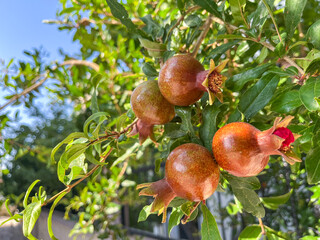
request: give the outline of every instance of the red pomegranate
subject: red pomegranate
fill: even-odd
[[[140,191],[139,195],[153,196],[155,199],[152,205],[151,212],[158,212],[159,214],[163,213],[162,223],[166,221],[166,210],[169,204],[175,197],[180,197],[195,202],[201,202],[211,196],[217,187],[219,180],[219,168],[213,158],[212,154],[204,147],[197,144],[187,143],[175,148],[168,156],[165,167],[165,178],[156,182],[138,185],[137,189],[144,188]]]
[[[162,94],[168,101],[174,105],[181,106],[187,106],[193,104],[201,98],[206,90],[209,94],[209,98],[210,104],[212,104],[215,96],[222,102],[223,100],[221,86],[227,78],[220,74],[228,60],[224,60],[220,65],[216,67],[213,60],[210,61],[210,69],[206,71],[199,61],[198,61],[189,54],[177,55],[167,60],[160,71],[159,78],[159,87]]]
[[[212,147],[215,159],[221,168],[236,176],[243,177],[255,176],[263,170],[268,163],[270,155],[280,155],[290,164],[302,161],[294,153],[291,148],[290,144],[294,142],[299,136],[292,133],[287,127],[293,117],[288,115],[282,122],[280,118],[276,118],[273,127],[267,130],[262,132],[251,125],[243,122],[234,122],[226,125],[217,131],[213,138]]]
[[[133,129],[129,135],[134,135],[139,133],[139,139],[141,144],[146,140],[148,136],[154,141],[153,126],[159,124],[164,124],[171,121],[175,115],[174,106],[167,101],[161,94],[158,85],[157,81],[150,80],[143,83],[136,87],[132,94],[131,99],[131,106],[136,116],[139,120],[134,126]]]

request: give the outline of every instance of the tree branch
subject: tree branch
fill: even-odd
[[[193,57],[197,57],[196,56],[199,50],[202,43],[202,42],[206,36],[210,28],[212,21],[213,21],[211,13],[204,24],[204,28],[198,39],[196,43],[193,51],[192,54]]]
[[[39,87],[48,79],[49,75],[48,71],[45,75],[40,75],[35,79],[37,80],[41,79],[42,76],[44,78],[40,81],[22,91],[21,93],[17,94],[14,96],[6,103],[2,106],[0,106],[0,111],[9,105],[17,100],[21,97],[38,88]]]
[[[60,64],[60,66],[69,65],[81,65],[89,67],[98,72],[99,72],[100,68],[101,67],[97,64],[93,62],[90,62],[85,60],[81,60],[71,59],[72,60],[67,60]]]
[[[229,24],[225,22],[221,19],[216,17],[212,17],[212,20],[217,23],[219,24],[228,26],[230,30],[239,30],[241,33],[246,35],[247,36],[246,32],[242,29],[238,29],[236,26]],[[299,66],[288,56],[284,56],[283,59],[292,66],[296,67],[301,75],[305,75],[305,73],[303,69]],[[273,52],[274,52],[275,48],[275,47],[270,44],[266,42],[262,42],[250,37],[248,37],[245,39],[253,41],[260,44],[264,46]],[[242,40],[244,39],[242,38],[241,38]]]
[[[68,185],[66,188],[55,195],[48,200],[44,202],[41,206],[42,207],[46,205],[51,202],[60,195],[65,192],[70,192],[71,189],[80,183],[94,173],[100,166],[101,165],[97,165],[92,169],[83,177],[71,185]],[[114,148],[110,148],[110,149],[106,154],[105,156],[102,156],[100,162],[103,163],[111,153],[113,149]]]
[[[9,100],[4,105],[0,106],[0,111],[12,103],[16,101],[21,97],[26,95],[32,91],[40,87],[49,77],[49,71],[46,71],[46,73],[40,75],[35,78],[32,82],[36,82],[36,83],[27,88],[20,93],[15,95]],[[80,60],[72,59],[63,62],[54,67],[53,68],[54,71],[58,66],[73,65],[81,65],[89,67],[98,72],[99,72],[100,68],[98,64],[84,60]],[[44,78],[41,80],[39,79]]]

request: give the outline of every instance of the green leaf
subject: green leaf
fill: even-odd
[[[39,200],[38,202],[34,202],[28,205],[25,209],[23,213],[23,235],[29,239],[36,239],[31,233],[33,229],[35,224],[41,213],[41,203]]]
[[[243,6],[247,3],[246,2],[245,0],[229,0],[230,5],[233,18],[238,22],[242,22],[243,21],[242,12],[241,14]]]
[[[26,193],[24,198],[23,203],[24,208],[26,208],[28,204],[28,199],[31,192],[35,185],[39,182],[41,181],[39,180],[35,180],[29,187]]]
[[[159,43],[150,41],[146,39],[140,38],[139,39],[139,40],[141,44],[148,52],[150,56],[157,58],[161,58],[166,50],[166,45],[164,44]]]
[[[244,85],[248,82],[258,78],[272,65],[270,64],[265,64],[260,66],[259,66],[245,71],[238,74],[234,75],[226,81],[226,87],[235,91],[237,91],[241,90]]]
[[[223,35],[219,35],[218,34],[217,39],[231,39],[246,40],[250,40],[251,42],[251,39],[247,37],[244,37],[240,35],[232,34],[221,34]]]
[[[152,64],[147,62],[143,64],[142,69],[143,73],[149,78],[147,79],[153,80],[157,77],[158,77],[159,74]]]
[[[268,12],[263,2],[261,1],[259,1],[257,8],[257,9],[248,16],[249,21],[250,25],[254,28],[259,28],[257,29],[261,32],[263,28],[263,26],[267,19],[268,13]]]
[[[261,236],[261,227],[258,225],[250,225],[252,226],[248,226],[240,233],[239,237],[239,240],[259,240]]]
[[[285,47],[285,43],[284,45],[283,41],[280,41],[276,46],[274,51],[277,56],[281,58],[285,55],[285,50],[286,52]]]
[[[286,0],[285,11],[284,9],[285,25],[287,34],[287,38],[289,41],[292,37],[296,28],[298,25],[301,19],[303,11],[305,7],[307,0]]]
[[[119,19],[123,25],[127,27],[130,32],[137,34],[143,37],[147,37],[146,33],[136,27],[129,17],[128,13],[127,12],[123,6],[115,0],[106,0],[107,3],[110,8],[111,12],[114,17]]]
[[[199,16],[195,14],[192,14],[188,16],[184,21],[186,24],[187,25],[192,28],[194,27],[201,26],[202,22],[202,20]]]
[[[320,146],[318,146],[310,152],[309,152],[306,158],[305,165],[306,165],[307,179],[308,183],[311,184],[315,184],[319,182],[320,180]]]
[[[304,85],[300,88],[299,93],[300,98],[305,107],[310,111],[316,111],[320,109],[320,106],[316,99],[314,99],[320,97],[320,77],[317,78],[312,78],[308,79]]]
[[[210,51],[209,56],[208,54],[208,58],[214,58],[218,55],[224,54],[225,52],[231,48],[236,44],[240,41],[239,40],[235,40],[233,41],[229,41],[229,42],[216,47]]]
[[[214,217],[209,210],[203,203],[201,206],[201,208],[203,215],[203,221],[201,227],[201,234],[202,240],[222,240],[221,236],[220,235],[218,227]]]
[[[171,212],[168,225],[168,234],[170,238],[170,234],[173,228],[174,227],[180,224],[180,221],[184,214],[183,211],[180,210],[182,209],[176,208]]]
[[[302,105],[302,103],[299,96],[299,91],[295,90],[290,91],[286,92],[285,92],[278,97],[272,104],[271,107],[271,111],[282,113],[287,113],[293,110]]]
[[[320,29],[320,20],[317,20],[316,22],[311,25],[307,32],[306,37],[309,42],[313,44],[314,47],[320,50],[320,33],[319,35]]]
[[[75,132],[73,133],[72,133],[62,141],[54,147],[51,153],[51,160],[54,164],[55,163],[55,159],[54,156],[56,152],[62,145],[70,142],[75,138],[85,138],[85,134],[81,132]]]
[[[217,117],[221,110],[215,105],[208,105],[203,109],[202,114],[202,124],[199,130],[200,137],[204,144],[206,148],[211,150],[212,148],[212,140],[214,135],[217,130]]]
[[[4,225],[6,223],[12,220],[14,220],[18,222],[20,221],[18,220],[20,220],[24,217],[20,214],[16,214],[12,216],[6,220],[2,222],[1,221],[0,227]]]
[[[233,192],[236,198],[240,201],[242,205],[244,210],[250,213],[258,218],[263,218],[265,215],[265,210],[261,203],[261,201],[259,197],[255,191],[253,190],[256,190],[260,188],[260,183],[258,178],[256,177],[248,177],[242,178],[238,177],[228,174],[224,173],[223,176],[227,179],[231,186]]]
[[[89,139],[90,138],[88,134],[88,130],[89,126],[90,123],[97,118],[102,117],[100,116],[104,116],[108,117],[109,116],[108,113],[104,112],[97,112],[92,115],[85,121],[83,129],[84,136]]]
[[[275,210],[281,205],[285,204],[289,199],[292,194],[292,189],[287,193],[279,196],[271,197],[265,197],[261,198],[261,200],[264,206],[270,209]]]
[[[10,210],[9,207],[10,199],[7,199],[5,202],[5,207],[10,217],[13,217],[13,215]]]
[[[139,222],[145,221],[148,217],[148,216],[153,213],[149,212],[151,211],[152,204],[151,204],[149,205],[148,205],[144,207],[143,208],[140,212],[139,214],[138,221]]]
[[[272,97],[277,87],[278,83],[280,79],[279,76],[276,75],[272,73],[267,73],[269,74],[264,75],[255,85],[247,90],[240,98],[239,106],[238,107],[241,112],[245,115],[246,119],[250,119],[252,117],[259,111],[265,107],[268,104]]]
[[[61,165],[63,168],[67,169],[72,161],[77,158],[86,151],[87,147],[88,147],[86,143],[81,143],[83,144],[77,144],[73,145],[66,151],[62,154],[60,159]]]
[[[201,7],[211,13],[220,18],[221,18],[221,15],[219,11],[218,12],[218,7],[216,3],[214,1],[208,0],[193,0],[195,4],[199,5]]]
[[[316,58],[318,59],[314,59],[308,66],[305,72],[307,74],[312,75],[319,72],[320,70],[320,58]]]
[[[50,209],[48,216],[47,223],[49,236],[54,240],[58,240],[54,235],[52,228],[52,218],[53,212],[55,207],[58,203],[68,192],[64,192],[58,196],[55,200]]]
[[[181,130],[185,132],[190,135],[192,142],[194,142],[200,144],[201,144],[200,140],[198,138],[195,133],[191,120],[191,108],[187,107],[181,107],[175,106],[175,110],[176,114],[180,117],[182,121],[181,126]]]

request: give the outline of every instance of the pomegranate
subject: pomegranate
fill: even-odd
[[[167,60],[160,71],[159,78],[159,87],[162,94],[168,101],[174,105],[181,106],[187,106],[193,104],[201,98],[206,90],[209,94],[209,98],[210,104],[212,104],[215,96],[222,102],[223,100],[221,86],[227,78],[220,74],[228,60],[224,60],[220,65],[216,67],[213,60],[210,61],[210,69],[206,71],[199,61],[198,61],[190,55],[186,54],[187,55],[177,55]]]
[[[131,106],[136,116],[139,120],[137,122],[133,127],[133,129],[129,135],[134,135],[139,133],[139,139],[141,144],[146,140],[148,136],[154,141],[153,126],[159,124],[164,124],[171,121],[175,115],[174,106],[167,101],[161,94],[158,85],[157,81],[150,80],[143,83],[136,87],[132,94],[131,99]]]
[[[165,167],[165,178],[153,183],[138,184],[137,189],[144,188],[140,191],[139,195],[153,196],[155,199],[152,205],[151,212],[158,212],[159,214],[163,213],[162,223],[166,221],[166,210],[170,202],[176,197],[180,197],[195,202],[199,202],[196,206],[202,201],[211,196],[217,187],[219,180],[219,168],[213,158],[212,154],[204,147],[197,144],[187,143],[175,148],[168,156]]]
[[[280,118],[276,118],[273,127],[267,130],[262,132],[251,125],[243,122],[234,122],[226,125],[217,131],[213,138],[212,147],[215,159],[221,168],[236,176],[243,177],[255,176],[263,170],[268,163],[270,155],[280,155],[290,164],[302,161],[294,153],[291,148],[290,144],[294,142],[300,135],[293,134],[287,127],[293,117],[288,115],[282,122]]]

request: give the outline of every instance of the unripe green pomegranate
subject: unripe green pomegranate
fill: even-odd
[[[155,199],[152,205],[151,212],[159,212],[159,214],[163,213],[163,223],[166,219],[166,210],[169,204],[175,197],[180,197],[195,202],[203,201],[210,197],[216,189],[219,182],[219,168],[213,158],[212,154],[204,147],[197,144],[187,143],[175,148],[168,156],[165,167],[165,178],[153,183],[147,183],[139,185],[137,189],[144,188],[140,191],[139,195],[153,196]]]
[[[160,71],[159,78],[159,87],[162,94],[168,101],[174,105],[181,106],[187,106],[193,104],[201,98],[206,90],[209,94],[209,98],[210,104],[212,104],[215,96],[222,102],[223,98],[221,89],[222,85],[227,78],[220,74],[227,62],[227,60],[225,60],[216,68],[213,59],[210,63],[210,69],[206,71],[199,61],[198,62],[195,58],[188,54],[182,55],[177,55],[167,60]]]
[[[146,140],[148,136],[154,141],[153,130],[153,125],[164,124],[171,121],[175,115],[174,106],[167,101],[162,95],[159,89],[157,81],[149,80],[137,86],[133,92],[130,100],[133,111],[138,119],[138,123],[134,125],[133,130],[129,135],[133,135],[139,133],[139,139],[141,144]]]
[[[267,130],[262,132],[251,125],[243,122],[234,122],[226,125],[217,131],[213,138],[212,147],[215,159],[221,168],[236,176],[243,177],[255,176],[261,172],[266,166],[269,160],[269,155],[281,155],[288,163],[293,164],[302,161],[292,152],[290,145],[299,136],[292,133],[287,127],[293,117],[289,116],[282,121],[280,117],[276,119],[273,127]]]

